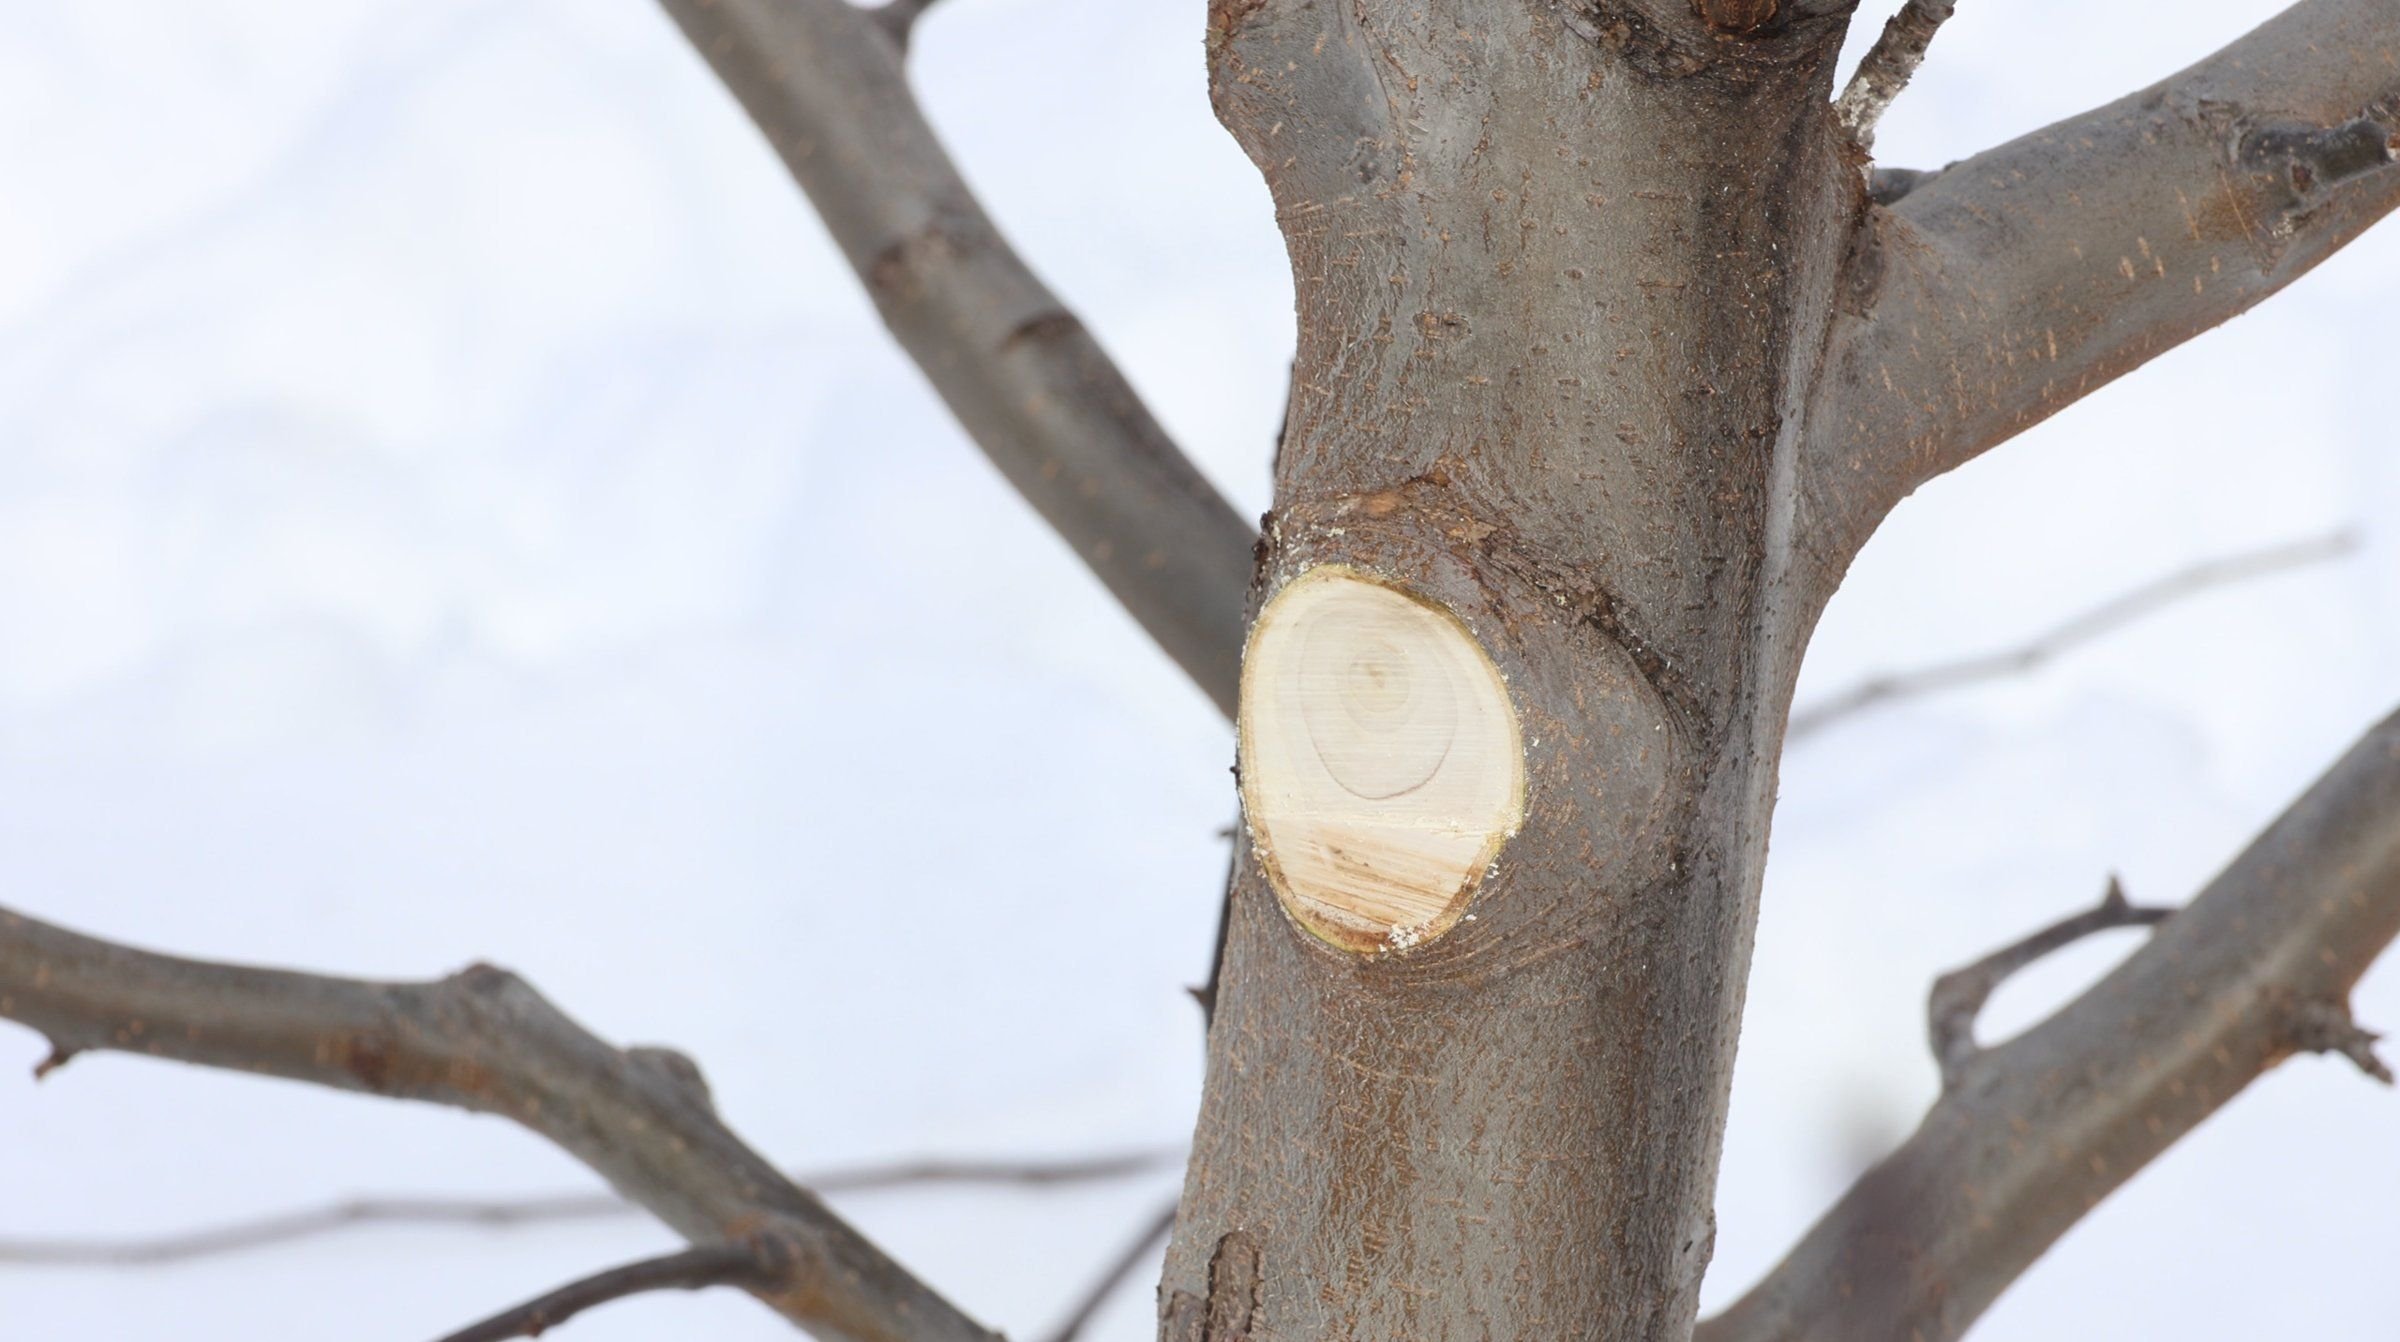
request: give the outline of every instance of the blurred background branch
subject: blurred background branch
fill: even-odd
[[[136,1267],[171,1264],[276,1246],[328,1233],[384,1226],[422,1226],[498,1230],[634,1215],[640,1208],[609,1193],[565,1193],[511,1198],[436,1198],[386,1195],[349,1198],[311,1207],[166,1234],[112,1238],[0,1237],[0,1266]],[[983,1187],[1037,1190],[1119,1180],[1173,1166],[1182,1160],[1181,1150],[1163,1148],[1076,1158],[1040,1159],[918,1159],[793,1173],[793,1181],[823,1197],[930,1187]]]
[[[1870,678],[1792,711],[1785,739],[1789,746],[1850,718],[1892,704],[2031,673],[2048,662],[2172,606],[2222,588],[2338,560],[2358,552],[2360,541],[2356,529],[2344,528],[2323,535],[2202,561],[2165,575],[2106,600],[2011,647]]]

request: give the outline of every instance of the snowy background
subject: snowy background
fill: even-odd
[[[1203,976],[1232,810],[1229,731],[987,469],[892,347],[794,189],[676,32],[642,0],[0,0],[0,902],[83,929],[188,953],[409,978],[487,958],[519,968],[604,1035],[687,1047],[746,1136],[803,1168],[914,1154],[1066,1154],[1181,1142],[1198,1096],[1200,1024],[1181,987]],[[1815,644],[1808,688],[1995,646],[2192,560],[2359,524],[2358,556],[2192,601],[2022,681],[1884,711],[1798,745],[1787,766],[1729,1145],[1712,1304],[1750,1282],[1933,1096],[1918,1021],[1929,976],[2092,899],[2113,869],[2140,900],[2181,901],[2400,693],[2400,479],[2387,394],[2400,232],[2386,230],[2235,326],[2175,353],[1906,504],[1863,558]],[[1260,511],[1291,336],[1288,282],[1263,188],[1206,109],[1198,0],[947,0],[923,28],[915,73],[933,118],[1022,250],[1090,321],[1171,429],[1245,512]],[[2400,1101],[2340,1064],[2305,1058],[2275,1074],[2105,1205],[1998,1305],[1977,1338],[2388,1339],[2400,1210]],[[40,1042],[0,1026],[0,1236],[160,1231],[357,1192],[506,1193],[589,1187],[579,1168],[502,1122],[104,1055],[29,1084]],[[0,1270],[0,1338],[423,1340],[563,1278],[670,1243],[642,1219],[511,1233],[382,1229],[168,1270]],[[1932,166],[2149,82],[2257,23],[2272,0],[2121,6],[2020,0],[1965,7],[1881,136],[1887,161]],[[981,1319],[1032,1336],[1177,1181],[1171,1171],[1096,1190],[860,1196],[843,1209]],[[665,1296],[572,1324],[577,1340],[790,1335],[743,1298]],[[1990,1025],[2023,1024],[2127,947],[2121,938],[2081,949],[2003,994]],[[1129,1342],[1149,1334],[1148,1276],[1119,1295],[1095,1336]],[[2400,971],[2361,990],[2366,1021],[2400,1027]]]

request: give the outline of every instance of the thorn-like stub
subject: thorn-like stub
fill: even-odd
[[[1238,715],[1241,797],[1253,845],[1284,907],[1302,927],[1328,944],[1358,953],[1406,951],[1450,931],[1525,812],[1525,760],[1517,714],[1498,669],[1470,629],[1449,609],[1345,566],[1313,568],[1270,599],[1254,626],[1244,660]]]
[[[32,1078],[38,1082],[64,1066],[76,1056],[78,1050],[53,1040],[49,1053],[32,1068]]]
[[[2355,1064],[2364,1074],[2388,1086],[2394,1084],[2394,1075],[2373,1047],[2383,1036],[2358,1025],[2347,1003],[2339,1000],[2314,1000],[2301,1004],[2293,1014],[2292,1043],[2296,1049],[2323,1054],[2340,1054]]]

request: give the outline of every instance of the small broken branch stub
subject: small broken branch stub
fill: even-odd
[[[2394,1084],[2394,1074],[2376,1052],[2374,1046],[2383,1036],[2357,1025],[2346,1002],[2321,1000],[2304,1003],[2294,1014],[2292,1042],[2296,1048],[2322,1054],[2339,1054],[2347,1058],[2367,1076],[2388,1086]]]
[[[1525,811],[1525,763],[1517,716],[1499,671],[1472,632],[1450,610],[1345,566],[1327,564],[1286,585],[1261,611],[1244,657],[1239,718],[1242,806],[1255,849],[1284,907],[1303,928],[1331,945],[1359,953],[1406,950],[1450,930]]]

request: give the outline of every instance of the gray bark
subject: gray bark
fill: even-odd
[[[2393,134],[2400,129],[2400,7],[2391,0],[2305,0],[2214,56],[2137,93],[1955,164],[1868,215],[1812,429],[1811,452],[1844,487],[1856,544],[1904,494],[2295,281],[2400,203],[2400,173],[2390,170]]]
[[[1207,52],[1217,110],[1271,186],[1296,275],[1300,353],[1256,572],[1249,530],[1181,458],[1089,336],[1022,265],[966,190],[906,92],[899,58],[916,2],[881,16],[832,0],[663,0],[811,197],[896,334],[986,452],[1177,661],[1230,710],[1245,613],[1313,566],[1343,563],[1455,613],[1503,674],[1525,743],[1525,820],[1475,887],[1472,917],[1412,950],[1356,955],[1303,935],[1247,854],[1233,875],[1202,1114],[1159,1302],[1168,1342],[1514,1338],[1683,1339],[1692,1335],[1776,772],[1801,647],[1852,554],[1909,489],[2284,285],[2399,203],[2400,2],[2308,0],[2212,59],[2147,91],[1931,175],[1874,170],[1828,99],[1848,6],[1838,0],[1209,0]],[[2127,966],[2022,1040],[1972,1054],[1927,1122],[1737,1308],[1704,1329],[1708,1342],[1953,1337],[2078,1215],[2254,1077],[2296,1049],[2338,1050],[2377,1068],[2346,1011],[2348,987],[2400,927],[2400,745],[2388,720]],[[743,1284],[793,1321],[827,1338],[962,1342],[990,1336],[739,1143],[678,1058],[609,1048],[496,970],[420,985],[368,984],[167,959],[0,914],[0,1011],[74,1049],[117,1048],[510,1115],[569,1150],[697,1244],[755,1246],[772,1277]],[[1923,53],[1923,29],[1895,47],[1894,80]]]
[[[1528,743],[1528,816],[1475,899],[1476,918],[1408,956],[1352,957],[1296,933],[1250,860],[1237,874],[1198,1138],[1163,1293],[1169,1338],[1207,1313],[1212,1265],[1236,1236],[1255,1259],[1258,1335],[1289,1338],[1678,1337],[1689,1331],[1712,1238],[1711,1205],[1781,729],[1802,635],[1831,585],[1832,566],[1804,552],[1815,512],[1799,468],[1799,429],[1863,187],[1826,104],[1840,21],[1808,18],[1759,36],[1725,37],[1681,7],[1220,1],[1212,8],[1210,50],[1218,112],[1269,180],[1294,262],[1301,336],[1261,589],[1331,561],[1385,575],[1460,614],[1507,676]]]
[[[1844,16],[1821,6],[1651,0],[1213,0],[1208,48],[1217,110],[1273,188],[1298,291],[1299,354],[1256,602],[1314,565],[1338,562],[1371,572],[1459,613],[1504,672],[1528,738],[1528,815],[1475,896],[1475,919],[1416,952],[1367,958],[1331,950],[1296,930],[1253,860],[1237,870],[1199,1133],[1162,1292],[1162,1339],[1685,1338],[1692,1332],[1788,693],[1807,632],[1858,544],[1912,486],[2280,286],[2392,206],[2400,176],[2385,169],[2400,12],[2386,0],[2311,0],[2225,54],[2152,90],[1874,201],[1862,152],[1827,105]],[[2154,1042],[2154,1023],[2124,1002],[2059,1027],[2056,1056]],[[1917,1314],[1836,1309],[1828,1337],[1908,1338]],[[2022,1270],[2018,1239],[1973,1265],[1989,1292]],[[1900,1271],[1872,1236],[1845,1249],[1856,1275]],[[2067,1133],[2111,1110],[2067,1097],[2048,1118]],[[2114,1185],[2069,1174],[2050,1192],[2058,1208]],[[2234,963],[2276,952],[2252,939],[2211,986],[2239,999]]]
[[[698,1069],[680,1055],[656,1048],[617,1049],[594,1037],[512,974],[482,964],[433,983],[376,983],[188,960],[112,945],[0,909],[0,1014],[40,1031],[54,1046],[45,1073],[84,1051],[113,1050],[239,1070],[510,1118],[555,1143],[696,1245],[747,1245],[776,1270],[747,1284],[762,1301],[827,1342],[994,1342],[997,1336],[974,1323],[742,1143],[716,1114]]]

